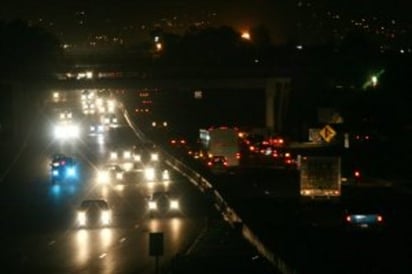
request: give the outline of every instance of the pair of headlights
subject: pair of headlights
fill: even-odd
[[[179,201],[177,200],[170,200],[169,203],[169,209],[172,210],[178,210],[180,208]],[[148,206],[151,211],[159,209],[156,201],[149,201],[149,202]]]
[[[100,216],[100,220],[99,220],[101,225],[109,225],[111,222],[111,213],[109,210],[105,210],[101,212]],[[79,226],[84,226],[88,225],[88,220],[86,212],[82,211],[81,211],[77,213],[77,222]]]

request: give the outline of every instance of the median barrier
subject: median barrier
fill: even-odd
[[[172,167],[186,178],[203,192],[208,194],[208,198],[210,198],[218,211],[222,214],[223,219],[229,223],[234,229],[241,231],[242,236],[253,246],[255,247],[260,255],[265,258],[279,271],[284,274],[296,274],[297,272],[288,266],[282,259],[282,258],[270,250],[259,238],[242,220],[233,208],[231,208],[222,196],[203,175],[192,169],[187,165],[165,151],[161,149],[162,156],[164,155],[166,163]],[[128,115],[127,110],[124,109],[123,113],[130,126],[138,137],[142,140],[148,141],[144,134],[136,127]]]

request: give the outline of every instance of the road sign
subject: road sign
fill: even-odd
[[[149,236],[149,255],[152,256],[162,256],[163,254],[163,233],[159,232],[155,232],[157,233],[150,233]]]
[[[319,133],[322,138],[327,142],[329,143],[336,135],[336,132],[331,126],[327,125],[325,127],[321,129]]]

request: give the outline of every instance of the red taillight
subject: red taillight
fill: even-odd
[[[358,178],[362,175],[361,174],[360,171],[355,171],[354,174],[355,177]]]
[[[383,217],[380,215],[377,216],[377,221],[379,222],[383,222]]]
[[[347,222],[351,222],[351,216],[346,216],[346,220]]]
[[[240,159],[241,155],[240,157],[240,153],[236,153],[236,159]]]

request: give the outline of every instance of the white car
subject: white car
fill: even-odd
[[[76,139],[80,137],[80,128],[77,124],[70,122],[60,122],[54,126],[53,134],[56,139],[65,140]]]
[[[109,164],[102,167],[102,168],[97,171],[96,182],[99,184],[106,185],[114,182],[121,181],[125,178],[124,177],[125,170],[123,169],[118,165],[113,164]]]

